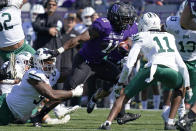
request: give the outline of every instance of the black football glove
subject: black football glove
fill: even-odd
[[[11,79],[11,72],[9,72],[7,73],[5,69],[0,69],[0,81],[3,80],[7,79]]]

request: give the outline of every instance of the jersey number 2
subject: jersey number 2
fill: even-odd
[[[7,19],[3,21],[5,22],[1,23],[0,24],[0,31],[3,31],[3,29],[8,30],[13,28],[13,26],[8,26],[7,23],[11,21],[11,15],[8,13],[4,13],[0,16],[3,17],[7,16]]]
[[[163,48],[163,47],[158,37],[154,37],[153,40],[156,41],[156,42],[160,49],[158,51],[159,53],[166,52],[174,52],[174,50],[170,47],[168,39],[168,37],[163,37],[163,39],[165,42],[168,49],[167,50]]]

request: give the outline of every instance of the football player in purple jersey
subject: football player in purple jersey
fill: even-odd
[[[182,13],[180,22],[182,27],[186,29],[195,30],[196,30],[196,0],[187,0],[187,2],[184,9]]]
[[[63,46],[58,49],[51,52],[51,54],[53,57],[58,55],[71,48],[74,47],[82,41],[83,42],[83,46],[75,57],[71,73],[68,77],[65,83],[66,89],[74,89],[78,85],[86,82],[86,81],[91,75],[96,74],[100,78],[104,80],[112,82],[113,84],[117,83],[120,71],[113,63],[103,59],[104,57],[119,49],[119,43],[128,39],[131,37],[134,31],[131,31],[131,26],[133,25],[136,18],[136,15],[134,7],[128,4],[122,2],[118,2],[111,5],[109,9],[106,17],[101,17],[95,20],[92,25],[89,29],[80,35],[65,42]],[[102,98],[108,95],[110,91],[108,87],[104,87],[96,92],[92,99],[93,104],[88,105],[87,112],[89,113],[93,111],[95,103],[98,98]],[[141,116],[137,114],[130,114],[131,119],[136,119]],[[46,112],[51,109],[47,108]],[[39,117],[39,114],[36,116]]]

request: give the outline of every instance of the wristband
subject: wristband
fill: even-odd
[[[61,54],[65,51],[63,47],[60,47],[60,48],[56,50]]]

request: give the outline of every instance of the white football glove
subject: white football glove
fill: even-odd
[[[192,100],[191,99],[193,95],[193,93],[191,88],[190,87],[187,91],[186,89],[186,101]]]

